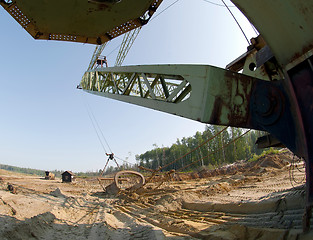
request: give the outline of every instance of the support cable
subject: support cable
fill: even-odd
[[[117,156],[115,156],[116,158],[122,161],[131,165],[132,165],[134,164],[130,162]]]
[[[107,153],[107,151],[99,134],[99,131],[101,135],[111,153],[113,153],[102,131],[99,125],[97,119],[96,121],[95,115],[94,115],[90,106],[88,103],[87,98],[85,102],[85,104],[87,112],[93,126],[99,140],[105,153]]]
[[[234,15],[233,14],[229,7],[228,6],[224,1],[225,0],[221,0],[230,13],[240,29],[248,43],[250,46],[250,43],[246,35],[241,26]]]
[[[249,130],[237,137],[220,148],[197,160],[196,160],[185,166],[184,166],[174,172],[178,172],[183,170],[198,162],[203,160],[216,153],[224,148],[228,147],[231,144],[235,142],[245,135],[251,131],[251,129]],[[164,165],[161,169],[161,167],[155,170],[151,170],[152,174],[149,178],[144,185],[150,182],[155,175],[163,168],[165,167]],[[181,159],[187,155],[200,147],[199,145],[198,147],[194,149],[188,153],[178,159],[177,159],[170,163],[171,164]],[[209,139],[209,141],[211,140],[220,134],[228,128],[226,127]],[[202,143],[201,147],[203,145]],[[207,140],[206,142],[208,142]],[[169,165],[165,165],[167,166]]]
[[[212,152],[205,156],[199,159],[194,161],[187,165],[177,170],[178,171],[183,171],[181,170],[185,169],[190,166],[202,160],[207,158],[217,152],[225,148],[231,144],[235,142],[245,135],[246,134],[251,131],[251,129],[247,131],[236,138],[229,142],[225,145],[221,147],[213,152]]]
[[[105,56],[109,56],[120,47],[122,43],[121,43],[108,54]]]
[[[211,1],[206,0],[202,0],[213,5],[219,6],[222,7],[227,7],[225,5],[216,3]],[[230,5],[226,5],[229,7],[235,7],[237,6]]]
[[[259,35],[259,32],[258,31],[252,23],[250,21],[250,24],[256,35]]]
[[[153,16],[149,21],[150,22],[160,15],[161,14],[167,10],[179,1],[180,0],[177,0],[171,4],[159,13],[158,14]],[[113,49],[110,53],[105,56],[108,56],[110,55],[119,48],[122,44],[121,42],[117,47]]]
[[[110,153],[114,153],[113,152],[110,147],[103,133],[103,132],[100,127],[97,120],[96,119],[92,111],[91,112],[91,113],[98,128],[107,146],[110,151]]]
[[[204,142],[200,145],[190,151],[182,156],[176,159],[162,167],[159,169],[161,170],[169,166],[183,158],[188,155],[195,151],[208,142],[212,140],[223,132],[228,128],[228,126],[224,128],[215,135],[210,138]]]
[[[95,131],[101,145],[106,155],[108,153],[106,149],[102,140],[103,139],[105,142],[110,151],[110,153],[114,153],[113,152],[110,147],[98,123],[98,122],[95,117],[90,106],[86,100],[84,103],[89,117],[91,121],[93,127]],[[124,162],[130,164],[128,165],[133,165],[132,163],[115,155],[114,154],[115,158],[116,158]],[[101,135],[100,137],[99,133],[100,131]],[[119,166],[117,162],[116,164]],[[101,138],[102,135],[102,139]]]
[[[150,22],[156,18],[161,14],[167,10],[179,1],[180,0],[177,0],[164,9],[159,13],[156,15],[155,14],[153,18],[151,18],[149,22]]]
[[[202,146],[206,143],[212,140],[223,132],[228,128],[228,126],[224,128],[215,135],[210,138],[206,141],[194,149],[190,151],[182,156],[176,159],[162,167],[157,168],[159,169],[153,170],[151,169],[152,174],[151,175],[144,185],[150,182],[152,179],[157,173],[158,172],[172,164],[173,164],[186,156],[190,154]]]
[[[102,141],[95,125],[90,113],[89,108],[88,110],[87,105],[85,105],[86,107],[87,112],[90,120],[91,120],[92,125],[95,131],[99,141],[105,153],[107,153],[107,152]]]
[[[301,170],[298,166],[298,165],[295,153],[293,157],[293,158],[290,164],[289,171],[289,179],[291,184],[294,190],[296,188],[294,184],[299,184],[297,185],[304,184],[306,179],[305,168],[305,161],[303,161],[303,165]],[[296,180],[294,171],[297,170],[299,172],[304,174],[303,178],[299,181]]]

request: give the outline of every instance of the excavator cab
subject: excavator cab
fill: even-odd
[[[107,56],[99,56],[99,57],[96,62],[97,66],[96,68],[100,66],[103,67],[105,64],[105,67],[108,67],[108,63],[106,57]]]

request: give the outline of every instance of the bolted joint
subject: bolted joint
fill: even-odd
[[[251,113],[253,116],[254,120],[263,125],[272,125],[276,123],[280,118],[282,114],[284,107],[284,97],[280,89],[272,84],[264,84],[261,86],[257,86],[253,92],[251,96]]]

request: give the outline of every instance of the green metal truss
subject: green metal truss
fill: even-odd
[[[109,42],[107,42],[101,45],[97,45],[92,56],[90,63],[87,70],[88,71],[94,68],[95,68],[96,63],[100,56],[103,50],[107,44]]]
[[[116,59],[115,66],[121,66],[127,55],[134,42],[138,35],[141,29],[141,27],[139,27],[129,32],[124,34],[123,40],[119,50],[119,52]]]
[[[121,66],[127,55],[130,49],[138,35],[141,29],[141,27],[134,29],[133,30],[126,33],[124,35],[118,54],[116,59],[115,66]],[[96,63],[104,49],[108,43],[108,42],[103,43],[105,44],[97,45],[94,51],[89,65],[87,71],[97,68],[98,66]]]
[[[122,101],[189,118],[195,120],[205,123],[212,123],[224,125],[229,125],[241,127],[249,127],[247,121],[249,104],[248,99],[251,93],[252,86],[257,79],[212,66],[196,65],[149,65],[147,66],[131,66],[103,68],[87,71],[84,75],[80,84],[81,88],[89,93]]]

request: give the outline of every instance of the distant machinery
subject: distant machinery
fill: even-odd
[[[51,172],[47,171],[45,171],[45,179],[48,180],[54,180],[55,178],[55,174]]]

